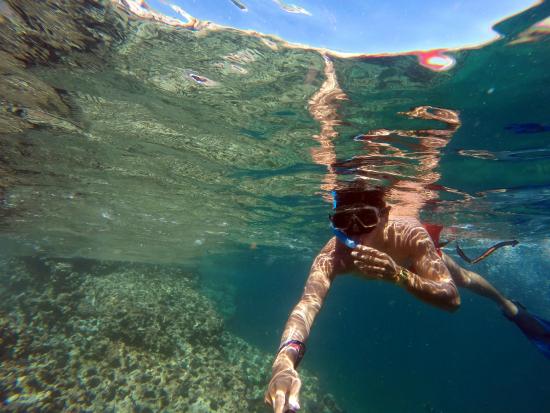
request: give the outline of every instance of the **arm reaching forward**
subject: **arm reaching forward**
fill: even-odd
[[[286,324],[278,353],[273,364],[272,375],[266,395],[266,403],[272,405],[275,413],[298,410],[299,406],[298,396],[301,384],[296,368],[305,350],[305,342],[308,337],[314,320],[322,305],[336,272],[336,267],[343,265],[337,263],[336,254],[336,241],[332,238],[317,256],[313,263],[301,298],[292,311]]]

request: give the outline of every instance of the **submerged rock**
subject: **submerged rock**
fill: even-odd
[[[222,318],[215,310],[212,303],[199,293],[194,277],[177,267],[136,264],[115,264],[76,260],[11,259],[0,263],[2,289],[0,293],[0,356],[2,363],[0,374],[0,399],[4,410],[17,412],[72,411],[152,412],[161,411],[210,412],[269,411],[262,400],[269,377],[272,355],[264,353],[224,329]],[[320,391],[316,379],[302,371],[303,380],[302,403],[304,412],[340,412],[333,399]]]

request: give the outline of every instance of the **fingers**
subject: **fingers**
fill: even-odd
[[[355,257],[354,264],[365,276],[374,278],[385,279],[393,279],[396,272],[395,264],[389,255],[376,249],[362,245],[359,245],[351,254],[354,259]]]
[[[374,248],[363,246],[364,245],[359,245],[352,251],[352,255],[370,256],[373,257],[379,258],[384,255],[386,254]]]
[[[286,396],[284,391],[282,390],[277,390],[277,391],[274,398],[273,399],[273,404],[274,412],[277,413],[284,413],[284,409],[286,402]]]
[[[357,261],[362,260],[360,261],[367,265],[372,265],[382,267],[386,267],[390,263],[387,256],[384,257],[372,255],[368,253],[366,254],[353,251],[351,254],[353,257],[358,259]],[[381,253],[385,255],[387,254]]]
[[[358,244],[355,250],[361,251],[364,252],[374,251],[378,252],[379,251],[375,249],[361,244]]]
[[[387,267],[389,261],[385,260],[367,256],[366,257],[359,255],[355,257],[359,259],[366,265],[381,267]]]
[[[296,412],[300,409],[299,400],[299,393],[301,386],[301,381],[294,370],[294,374],[283,374],[278,377],[275,377],[270,384],[265,399],[266,403],[272,405],[274,413]]]
[[[387,257],[387,254],[374,248],[368,247],[364,245],[358,245],[352,253],[375,257],[376,258],[383,259]]]
[[[289,393],[288,402],[288,406],[289,410],[295,412],[299,410],[300,409],[299,398],[299,393],[301,386],[301,379],[297,378],[293,380]]]
[[[360,261],[354,261],[354,264],[361,270],[368,271],[373,273],[377,273],[384,274],[389,273],[388,269],[385,267],[381,267],[379,266],[366,264]]]
[[[363,275],[366,275],[371,276],[374,278],[384,278],[390,274],[389,270],[387,268],[374,266],[366,265],[359,261],[354,261],[354,264],[362,271]]]

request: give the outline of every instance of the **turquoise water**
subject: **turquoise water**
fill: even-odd
[[[457,241],[473,257],[495,242],[514,238],[521,242],[472,267],[508,296],[520,301],[535,313],[550,319],[549,240],[550,149],[548,138],[550,91],[548,26],[533,26],[550,15],[546,2],[496,25],[501,38],[483,47],[445,52],[456,61],[451,69],[437,72],[421,65],[417,55],[365,57],[328,57],[343,95],[319,118],[309,102],[324,87],[326,63],[320,51],[290,47],[280,40],[229,30],[190,30],[139,19],[109,2],[45,3],[0,1],[0,92],[0,139],[1,351],[0,396],[7,411],[181,411],[200,412],[269,411],[262,402],[272,359],[289,312],[300,296],[312,260],[329,237],[330,183],[348,181],[358,174],[390,187],[396,175],[428,198],[421,208],[421,219],[446,226],[442,238]],[[550,412],[550,364],[492,302],[462,290],[462,308],[452,315],[432,308],[393,286],[341,276],[336,281],[313,328],[303,366],[302,412]],[[447,126],[434,120],[413,119],[397,113],[425,105],[459,111],[461,126],[442,142],[436,135]],[[520,134],[509,125],[530,123],[544,127]],[[382,129],[390,131],[383,139],[353,139]],[[453,241],[444,251],[456,258]]]

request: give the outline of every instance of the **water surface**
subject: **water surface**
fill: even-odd
[[[550,319],[548,179],[550,168],[549,131],[518,132],[517,124],[549,125],[548,25],[540,24],[550,13],[545,2],[495,26],[502,38],[482,47],[444,52],[455,64],[440,72],[422,64],[422,54],[348,57],[292,46],[279,39],[227,29],[175,27],[135,16],[119,3],[89,2],[69,4],[2,1],[0,5],[1,68],[1,242],[3,254],[2,324],[5,337],[28,337],[34,344],[45,330],[50,351],[28,346],[25,354],[11,352],[23,342],[4,338],[3,356],[10,360],[10,373],[1,380],[4,405],[16,411],[114,409],[121,412],[139,408],[215,412],[260,408],[272,357],[289,310],[298,299],[312,259],[329,237],[330,188],[361,173],[386,185],[412,185],[427,197],[421,212],[423,220],[445,225],[444,238],[458,241],[472,257],[490,243],[512,238],[520,240],[518,247],[502,250],[475,268],[504,292]],[[506,412],[550,410],[549,364],[492,304],[465,291],[461,310],[453,315],[440,312],[391,287],[344,277],[337,281],[313,331],[304,365],[313,384],[303,393],[304,411]],[[36,360],[55,360],[62,374],[98,378],[107,388],[114,380],[96,360],[78,361],[87,337],[150,366],[152,392],[169,391],[165,405],[135,389],[110,399],[98,390],[88,395],[89,403],[67,396],[63,404],[53,405],[36,395],[53,385],[43,378],[43,388],[13,384],[23,376],[39,376],[45,367]],[[167,385],[177,379],[170,360],[191,360],[193,346],[217,349],[215,363],[197,356],[196,365],[178,366],[189,373],[191,393]],[[425,105],[459,112],[461,126],[445,136],[448,124],[399,114]],[[332,66],[338,97],[318,107],[311,103],[327,83],[327,61]],[[130,321],[105,329],[92,326],[111,323],[110,309],[118,297]],[[154,339],[138,340],[127,331],[138,328],[168,340],[160,350]],[[50,349],[67,337],[72,362],[58,358]],[[212,387],[209,381],[225,368],[227,380]],[[119,374],[142,380],[124,368]],[[99,372],[85,373],[96,362]],[[388,133],[381,138],[373,138],[380,129]],[[66,394],[77,391],[66,382]],[[396,207],[406,198],[395,196]],[[192,315],[182,318],[175,309]]]

